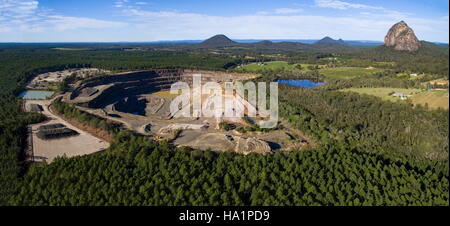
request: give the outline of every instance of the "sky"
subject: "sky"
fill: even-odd
[[[233,39],[318,39],[327,36],[337,39],[383,41],[388,29],[394,24],[403,20],[413,29],[420,40],[449,43],[449,0],[246,0],[94,0],[0,0],[0,42],[143,42],[167,40],[202,40],[217,34],[224,34]]]

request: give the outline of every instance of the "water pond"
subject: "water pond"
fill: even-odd
[[[50,98],[54,93],[55,92],[47,91],[42,91],[28,90],[19,94],[19,97],[23,98],[21,99],[32,100],[44,100]]]
[[[305,79],[290,79],[286,80],[282,79],[280,79],[276,82],[283,84],[295,86],[303,88],[314,88],[321,85],[326,84],[323,82],[315,82],[311,80]]]

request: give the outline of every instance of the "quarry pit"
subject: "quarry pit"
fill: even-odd
[[[244,81],[260,76],[256,74],[230,73],[225,72],[175,69],[161,69],[155,70],[129,72],[102,76],[80,81],[73,85],[72,91],[64,94],[63,101],[73,104],[80,109],[108,120],[120,123],[129,130],[139,134],[151,137],[156,140],[167,140],[177,146],[186,146],[202,150],[226,151],[247,154],[253,153],[268,154],[280,149],[287,149],[299,140],[302,140],[302,146],[309,146],[305,138],[294,135],[289,131],[283,130],[276,130],[265,132],[248,132],[242,133],[235,129],[225,130],[218,125],[222,122],[228,122],[235,128],[249,126],[247,121],[241,118],[189,117],[173,117],[170,113],[170,103],[178,95],[169,93],[170,86],[175,82],[182,81],[192,85],[193,74],[202,74],[201,80],[202,84],[209,82],[216,82],[222,85],[226,82]],[[207,103],[212,95],[204,93],[201,97],[202,104]]]

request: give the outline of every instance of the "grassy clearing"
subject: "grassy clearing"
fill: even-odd
[[[236,71],[243,72],[260,72],[268,70],[281,70],[302,72],[311,71],[308,67],[316,65],[311,64],[289,64],[283,61],[274,61],[270,62],[266,62],[262,64],[260,63],[251,63],[235,69]],[[325,76],[331,78],[343,79],[347,79],[359,76],[368,75],[378,72],[382,72],[383,69],[374,68],[370,67],[371,68],[355,67],[346,67],[328,68],[324,65],[319,65],[319,72]],[[301,65],[300,71],[296,66]]]
[[[302,72],[310,71],[309,66],[315,66],[314,64],[289,64],[283,61],[271,61],[273,62],[257,63],[253,63],[245,65],[241,67],[236,68],[235,71],[244,72],[262,72],[268,70],[281,70]],[[325,77],[339,79],[348,79],[360,76],[370,75],[371,74],[384,71],[384,69],[370,67],[366,68],[362,67],[344,67],[328,68],[324,65],[319,65],[319,73],[323,74]],[[300,71],[296,66],[301,65]]]
[[[69,51],[80,51],[91,50],[88,48],[53,48],[54,50]]]
[[[347,88],[349,89],[344,89],[341,91],[355,92],[361,94],[366,94],[376,96],[381,98],[381,99],[395,102],[401,100],[397,97],[395,97],[388,94],[390,94],[394,92],[402,93],[408,95],[413,95],[417,94],[421,92],[421,90],[417,89],[412,89],[392,88]]]
[[[422,85],[426,85],[430,84],[435,85],[447,85],[448,87],[449,83],[449,80],[443,79],[437,79],[433,80],[421,83]]]
[[[395,62],[374,62],[372,63],[374,67],[384,67],[395,66]]]
[[[449,91],[447,90],[429,90],[420,93],[411,97],[412,102],[415,104],[419,104],[423,105],[428,104],[428,107],[432,109],[436,109],[438,108],[449,109]]]
[[[239,68],[234,69],[240,72],[259,72],[269,70],[278,70],[295,71],[293,70],[300,71],[309,71],[308,67],[311,66],[315,66],[311,64],[288,64],[287,62],[281,61],[274,61],[270,62],[265,62],[265,63],[261,65],[260,63],[253,63],[245,65]],[[297,70],[297,65],[301,65],[301,70]],[[323,68],[324,66],[319,64],[319,68]]]
[[[339,67],[335,68],[326,68],[319,70],[320,73],[329,78],[344,79],[348,79],[360,76],[370,75],[371,74],[384,71],[383,69],[373,68],[352,67]]]
[[[405,72],[396,74],[397,77],[400,78],[404,79],[413,80],[424,78],[427,75],[423,74],[418,74],[415,76],[411,76],[409,75],[414,73],[403,73]]]
[[[409,98],[411,102],[415,105],[420,104],[424,106],[427,104],[429,108],[434,109],[441,108],[445,109],[449,109],[449,95],[448,90],[430,90],[422,91],[418,89],[412,89],[390,88],[347,88],[340,91],[349,92],[355,92],[361,94],[366,94],[375,96],[379,97],[384,100],[396,102],[399,101],[404,102],[397,97],[394,97],[388,94],[395,92],[402,93],[407,95],[411,95]]]

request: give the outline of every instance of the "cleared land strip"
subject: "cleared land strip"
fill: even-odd
[[[440,108],[445,109],[449,109],[449,93],[448,89],[434,90],[425,90],[425,91],[417,89],[390,88],[389,88],[350,88],[346,89],[342,89],[341,91],[351,92],[355,92],[361,94],[366,94],[379,97],[384,100],[395,102],[399,101],[401,102],[405,102],[404,100],[400,100],[400,98],[392,95],[393,93],[397,93],[404,94],[409,99],[412,104],[417,105],[419,104],[423,106],[427,105],[431,109],[436,109]]]

